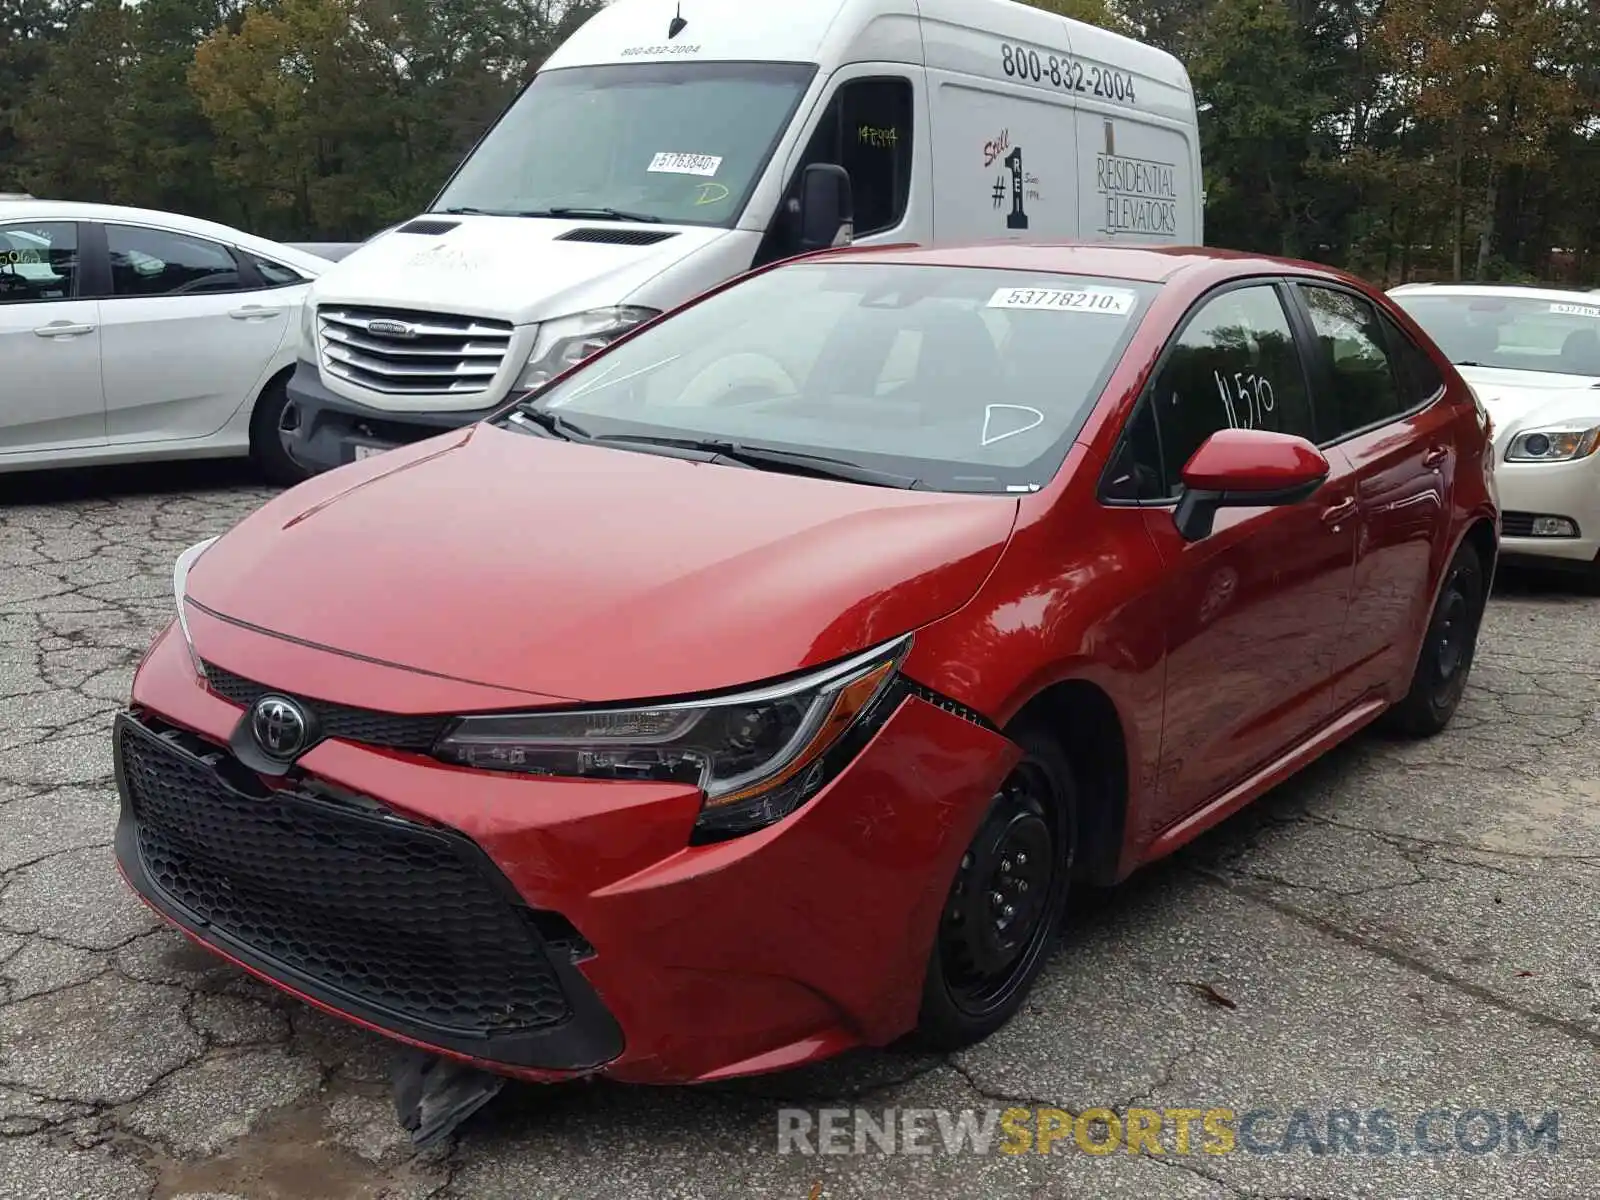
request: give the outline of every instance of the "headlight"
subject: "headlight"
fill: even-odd
[[[214,536],[188,548],[176,558],[173,573],[173,587],[179,625],[192,664],[196,672],[203,680],[206,676],[204,666],[194,647],[187,622],[186,605],[186,586],[189,573],[197,559],[218,539]]]
[[[308,294],[302,304],[301,321],[302,352],[313,363],[319,362],[317,339],[315,306]]]
[[[515,390],[522,391],[538,387],[597,352],[632,329],[659,315],[659,310],[640,307],[614,307],[593,310],[547,321],[539,325],[534,344]]]
[[[794,811],[829,781],[889,715],[895,690],[889,686],[912,641],[908,636],[824,670],[788,682],[722,697],[641,707],[465,717],[448,730],[434,749],[438,758],[474,768],[582,778],[666,781],[697,785],[705,795],[696,832],[715,838],[748,832],[769,825]]]
[[[1517,434],[1510,442],[1505,455],[1507,462],[1563,462],[1584,458],[1593,453],[1600,442],[1600,424],[1586,427],[1568,426],[1528,431]]]

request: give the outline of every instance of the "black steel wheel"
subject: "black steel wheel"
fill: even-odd
[[[1452,559],[1434,607],[1407,695],[1386,714],[1385,723],[1393,731],[1411,737],[1426,737],[1439,733],[1450,723],[1463,695],[1473,661],[1485,600],[1485,582],[1479,557],[1471,545],[1463,544]]]
[[[920,1041],[940,1049],[956,1049],[984,1039],[1007,1022],[1022,1003],[1049,955],[1065,906],[1076,845],[1076,795],[1070,766],[1056,741],[1044,731],[1029,728],[1014,734],[1025,754],[995,793],[950,885],[929,963],[919,1024]]]

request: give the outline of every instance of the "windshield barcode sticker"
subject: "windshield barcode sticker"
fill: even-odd
[[[1550,305],[1549,312],[1556,314],[1586,317],[1593,319],[1600,319],[1600,306],[1594,306],[1563,302],[1555,302]]]
[[[723,159],[719,156],[665,152],[655,154],[648,168],[649,172],[680,174],[712,178],[719,172]]]
[[[1131,313],[1137,299],[1133,292],[1120,289],[1080,289],[1002,288],[995,293],[987,305],[991,308],[1012,309],[1036,309],[1124,316]]]

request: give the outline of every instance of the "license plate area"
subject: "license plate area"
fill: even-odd
[[[348,452],[350,456],[349,461],[357,462],[365,460],[387,452],[395,447],[389,445],[370,442],[353,442],[347,442]]]

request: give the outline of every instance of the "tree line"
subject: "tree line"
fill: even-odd
[[[1382,283],[1427,279],[1595,282],[1600,276],[1600,0],[1031,0],[1167,49],[1187,64],[1201,109],[1208,243],[1339,264]],[[0,190],[180,210],[289,240],[359,240],[424,206],[460,158],[550,52],[605,0],[0,0]]]

